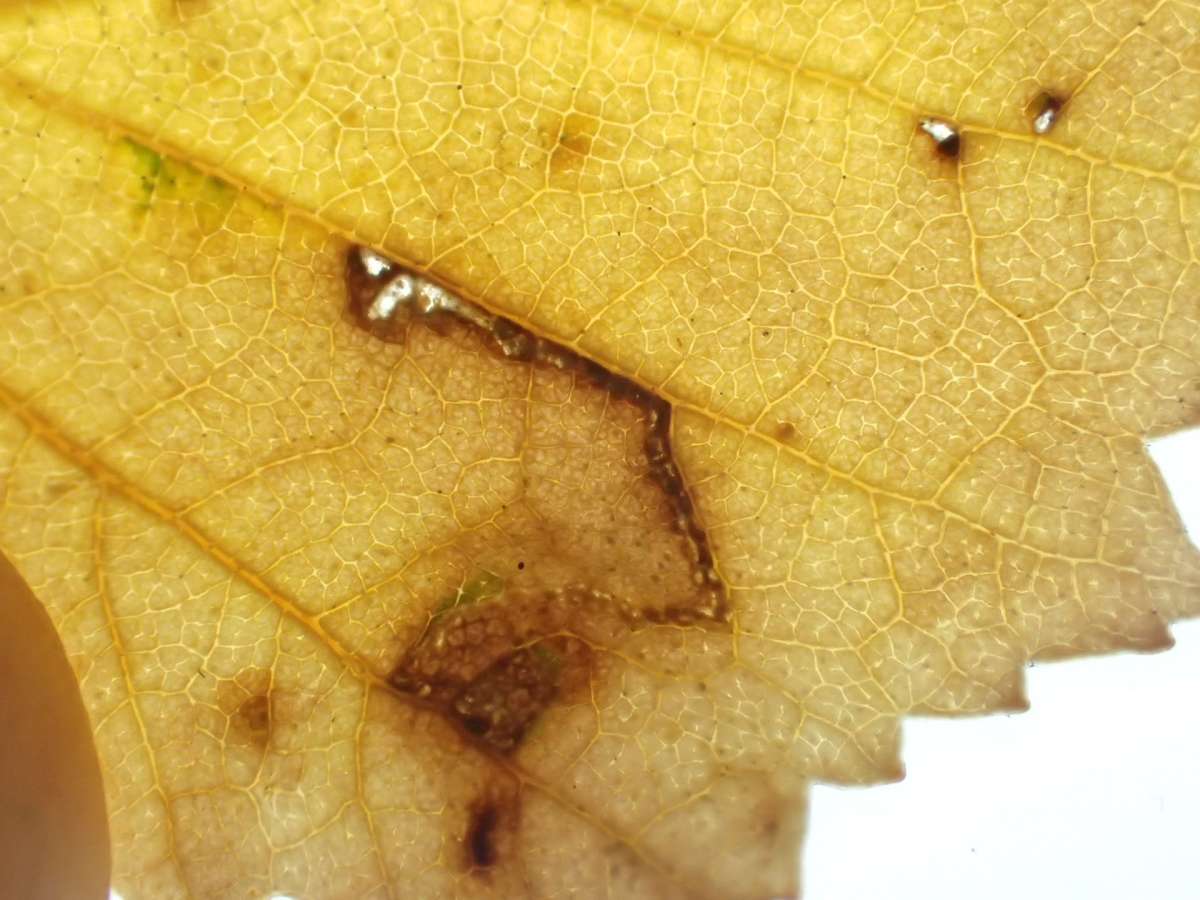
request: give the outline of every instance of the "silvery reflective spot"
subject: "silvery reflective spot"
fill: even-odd
[[[390,272],[393,266],[392,262],[374,251],[366,247],[359,247],[360,259],[368,275],[374,278],[379,278]]]
[[[425,316],[440,312],[448,313],[473,324],[488,332],[492,331],[496,324],[496,319],[484,309],[451,293],[434,283],[421,279],[417,286],[418,297],[416,303],[417,311]]]
[[[418,289],[417,309],[423,314],[427,315],[439,311],[456,312],[458,305],[457,299],[439,286],[430,282],[422,280]]]
[[[408,274],[402,273],[389,282],[376,296],[367,310],[366,316],[369,320],[378,321],[390,318],[399,306],[411,300],[415,292],[414,279]]]
[[[957,141],[959,137],[958,131],[950,124],[942,119],[926,118],[920,121],[920,126],[940,147]]]
[[[452,312],[487,332],[493,332],[496,326],[496,318],[482,308],[472,303],[467,302],[451,295],[453,305],[447,308]]]
[[[1043,108],[1035,117],[1033,121],[1033,129],[1035,133],[1040,135],[1048,133],[1053,127],[1057,120],[1059,112],[1060,105],[1048,99]]]

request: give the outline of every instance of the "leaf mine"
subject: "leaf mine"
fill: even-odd
[[[807,782],[867,783],[900,777],[899,726],[905,714],[965,715],[1021,707],[1028,659],[1167,645],[1167,622],[1198,612],[1200,564],[1143,449],[1143,438],[1197,421],[1197,166],[1191,32],[1165,4],[1139,32],[1117,13],[1075,3],[1025,22],[989,4],[818,16],[799,3],[765,19],[753,3],[731,17],[628,3],[304,4],[265,21],[244,5],[15,4],[0,13],[4,78],[0,309],[0,541],[51,614],[78,672],[105,774],[116,888],[124,897],[791,897]],[[1032,95],[1057,89],[1071,120],[1071,140],[1037,140]]]
[[[956,126],[943,119],[926,117],[920,120],[919,125],[921,129],[933,142],[937,153],[942,157],[948,160],[958,159],[961,149],[961,136]]]
[[[1038,135],[1048,134],[1055,126],[1059,119],[1064,106],[1064,99],[1050,92],[1040,92],[1030,105],[1031,125],[1033,132]]]
[[[347,279],[350,313],[363,327],[385,340],[402,340],[410,327],[424,327],[441,330],[462,325],[475,331],[492,351],[509,360],[559,372],[607,393],[612,401],[636,408],[644,422],[643,448],[649,476],[673,511],[673,527],[685,538],[699,599],[691,604],[670,603],[660,611],[644,611],[652,621],[688,622],[703,619],[723,622],[729,615],[724,589],[717,575],[708,538],[698,518],[671,449],[671,408],[667,402],[627,378],[616,374],[574,352],[454,294],[366,248],[353,248],[347,255]]]
[[[493,566],[509,571],[505,579],[484,568],[433,609],[426,626],[395,663],[388,682],[435,710],[487,751],[510,754],[551,704],[582,699],[604,665],[601,650],[646,623],[724,623],[730,615],[724,589],[716,573],[706,533],[699,522],[671,449],[669,404],[632,382],[457,295],[365,247],[349,249],[346,273],[350,316],[365,329],[388,342],[403,342],[420,334],[474,342],[509,366],[532,367],[549,377],[607,396],[607,402],[634,411],[643,433],[640,448],[647,482],[655,495],[663,544],[676,556],[673,576],[664,583],[631,591],[600,584],[583,568],[568,566],[562,575],[544,579],[545,556],[557,554],[551,543],[533,536],[520,541],[517,565]],[[617,547],[615,559],[625,561],[637,555],[638,547]],[[639,544],[655,545],[649,530],[639,536]],[[601,547],[606,541],[600,528],[591,538]],[[586,556],[592,551],[586,544],[576,548]]]
[[[536,453],[524,450],[525,478],[505,510],[502,530],[465,528],[436,566],[451,558],[462,575],[457,585],[421,590],[417,605],[426,608],[425,624],[397,642],[385,683],[418,714],[428,714],[454,730],[458,741],[478,752],[477,776],[483,783],[469,791],[458,836],[465,874],[491,884],[518,877],[528,829],[523,811],[529,791],[504,771],[563,743],[563,716],[590,709],[628,677],[629,656],[643,656],[649,631],[657,627],[727,633],[730,607],[704,530],[671,449],[671,406],[636,384],[364,247],[349,247],[346,253],[347,320],[420,365],[433,358],[449,368],[430,369],[431,386],[447,395],[455,391],[454,359],[475,359],[516,384],[526,378],[533,417],[550,396],[591,412],[586,428],[604,427],[614,416],[624,434],[624,455],[607,476],[588,461],[592,476],[572,491],[577,512],[555,525],[540,521],[552,508],[537,506],[537,492],[579,464],[578,457],[566,456],[552,468],[538,467]],[[606,521],[629,505],[634,499],[631,522]],[[533,443],[555,443],[566,436],[543,430]],[[526,503],[544,511],[529,517]]]

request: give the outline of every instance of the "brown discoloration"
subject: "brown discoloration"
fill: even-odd
[[[443,313],[428,315],[417,315],[407,306],[401,308],[391,317],[382,321],[369,319],[366,312],[388,279],[374,278],[367,272],[356,247],[351,247],[347,255],[346,280],[348,301],[346,316],[349,321],[380,339],[392,343],[405,344],[411,327],[417,326],[433,331],[443,336],[470,335],[477,341],[480,337],[470,325]]]
[[[414,595],[394,628],[397,645],[385,664],[391,694],[425,724],[414,731],[438,735],[428,751],[457,762],[455,781],[448,786],[444,837],[467,878],[479,881],[497,896],[530,896],[521,844],[521,767],[533,765],[544,751],[567,752],[596,720],[597,704],[615,688],[646,630],[657,624],[728,629],[727,595],[715,572],[709,542],[677,465],[671,443],[671,407],[656,394],[513,321],[458,296],[443,297],[428,279],[389,260],[350,247],[345,274],[348,296],[347,321],[392,346],[373,348],[432,379],[434,389],[465,373],[488,384],[491,397],[509,398],[518,426],[497,425],[496,441],[529,448],[492,519],[454,532],[448,541],[414,562],[404,576]],[[410,616],[424,607],[428,620]]]
[[[1067,93],[1052,90],[1042,90],[1035,94],[1026,107],[1026,112],[1030,119],[1032,128],[1036,133],[1043,134],[1048,133],[1061,118],[1068,99]]]
[[[778,440],[787,441],[793,438],[796,433],[796,427],[790,422],[784,421],[776,425],[774,431],[775,436]]]
[[[218,708],[228,717],[229,729],[227,739],[230,743],[248,745],[264,750],[271,742],[273,694],[271,675],[269,671],[257,668],[243,670],[235,678],[219,680],[216,687]]]
[[[695,622],[704,620],[726,622],[729,614],[725,591],[717,576],[710,544],[675,460],[671,444],[671,407],[661,397],[632,381],[504,317],[494,315],[469,301],[458,299],[464,311],[460,314],[416,312],[409,303],[384,321],[369,319],[367,312],[382,289],[405,270],[397,265],[377,277],[368,272],[357,247],[348,251],[346,277],[349,302],[347,315],[358,325],[386,342],[401,343],[408,341],[410,328],[427,328],[456,339],[468,348],[479,347],[511,364],[533,365],[565,374],[607,393],[612,400],[635,407],[644,424],[643,450],[650,480],[656,484],[669,509],[663,525],[684,537],[696,584],[700,587],[704,599],[668,604],[658,609],[640,608],[640,614],[649,621]]]
[[[238,710],[238,714],[242,722],[251,733],[258,737],[265,743],[269,735],[271,720],[270,699],[267,694],[255,694],[242,703]]]
[[[957,163],[964,149],[964,139],[960,128],[954,123],[948,120],[935,117],[924,117],[918,120],[916,130],[932,153],[935,159],[943,163]]]
[[[550,151],[548,164],[551,184],[566,187],[577,183],[578,177],[593,149],[593,142],[599,127],[599,121],[594,117],[577,113],[572,113],[566,116]]]
[[[586,670],[588,651],[585,645],[567,638],[539,640],[531,647],[518,649],[495,662],[464,689],[455,701],[454,710],[468,730],[501,747],[515,746],[542,710],[557,699],[563,687],[563,671],[580,677]]]
[[[436,613],[426,629],[393,670],[390,681],[394,687],[425,702],[459,727],[466,738],[504,755],[514,751],[548,706],[582,701],[602,662],[597,645],[627,626],[630,615],[615,607],[611,600],[576,589],[549,593],[522,595],[511,592],[467,606]]]
[[[935,143],[935,148],[938,155],[947,160],[957,160],[960,154],[962,146],[962,139],[960,135],[954,135]]]
[[[492,880],[507,861],[517,856],[516,844],[521,808],[519,787],[511,780],[503,775],[487,782],[467,805],[465,822],[460,839],[463,869],[475,877],[488,879],[494,887],[501,887]]]
[[[494,802],[487,800],[471,810],[469,824],[464,843],[471,868],[476,869],[484,869],[492,867],[497,862],[496,830],[499,823],[500,809]]]
[[[438,798],[437,815],[430,817],[429,828],[439,828],[442,841],[440,860],[447,867],[487,887],[489,897],[533,897],[524,869],[525,849],[521,843],[525,799],[537,792],[514,771],[509,760],[490,752],[430,705],[393,691],[375,691],[368,716],[381,727],[371,732],[376,758],[404,758],[403,776],[420,783],[421,796]]]

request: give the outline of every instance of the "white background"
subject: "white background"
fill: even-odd
[[[1171,626],[1177,644],[1170,652],[1148,655],[1128,654],[1035,665],[1026,672],[1030,712],[970,719],[908,719],[903,730],[907,779],[899,784],[858,789],[817,786],[813,789],[803,867],[804,900],[1144,900],[1200,900],[1200,620]],[[1200,430],[1157,441],[1150,447],[1194,539],[1200,541]]]

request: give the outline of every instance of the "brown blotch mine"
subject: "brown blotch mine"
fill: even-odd
[[[671,448],[671,405],[637,383],[474,303],[448,293],[423,276],[371,252],[350,247],[346,269],[349,320],[376,337],[428,354],[428,329],[447,341],[448,352],[491,354],[505,365],[544,368],[548,379],[561,379],[605,394],[623,423],[638,422],[643,428],[630,447],[641,490],[652,502],[643,524],[647,530],[634,546],[616,545],[600,520],[564,535],[552,527],[505,524],[484,544],[474,533],[463,533],[450,564],[464,572],[462,586],[443,595],[419,633],[410,632],[387,677],[392,688],[454,728],[463,742],[495,758],[511,757],[544,724],[548,711],[592,703],[593,692],[616,663],[616,651],[634,630],[658,624],[726,629],[730,618],[726,592],[716,573],[712,550]],[[482,802],[464,839],[474,867],[486,869],[496,857],[497,822],[508,818]],[[644,555],[647,546],[674,547],[670,570]],[[634,582],[617,575],[626,561],[647,580]]]
[[[344,273],[348,299],[344,320],[404,354],[434,377],[457,370],[485,373],[499,385],[534,385],[530,403],[579,402],[561,422],[574,429],[580,420],[602,424],[601,433],[622,435],[606,445],[607,458],[566,431],[562,450],[606,463],[584,469],[573,487],[583,497],[560,519],[554,519],[557,456],[533,457],[522,471],[523,481],[494,521],[461,531],[413,570],[411,588],[428,618],[397,622],[400,645],[387,662],[386,683],[407,714],[426,719],[432,754],[444,753],[461,763],[447,791],[446,841],[466,877],[478,880],[497,896],[527,895],[521,843],[522,780],[512,767],[537,762],[537,739],[574,741],[580,723],[593,720],[595,697],[605,692],[620,672],[637,630],[662,625],[728,631],[730,611],[726,590],[717,575],[709,540],[675,458],[671,430],[672,407],[654,392],[470,300],[449,293],[424,275],[362,248],[350,246]],[[560,171],[575,171],[593,149],[587,120],[568,118],[550,151]],[[270,724],[271,706],[244,695],[241,722]],[[542,428],[557,428],[558,417],[543,413]]]
[[[389,680],[394,687],[438,711],[473,742],[501,755],[511,753],[550,705],[584,701],[600,666],[602,645],[629,626],[631,616],[614,605],[611,599],[576,588],[547,593],[523,594],[511,591],[473,604],[436,613],[393,670]]]

